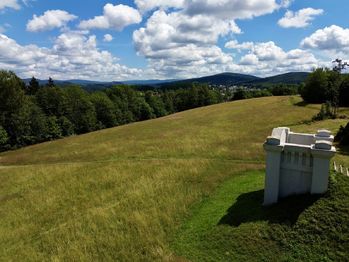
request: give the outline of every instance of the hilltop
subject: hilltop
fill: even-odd
[[[223,73],[196,78],[184,79],[178,80],[174,79],[156,80],[139,80],[119,81],[105,82],[101,81],[79,80],[74,79],[70,80],[53,80],[59,85],[63,85],[76,84],[90,90],[94,90],[106,88],[116,85],[123,85],[121,84],[140,86],[149,86],[159,88],[164,87],[179,86],[195,82],[208,84],[218,86],[224,86],[243,85],[250,86],[264,84],[299,84],[305,81],[309,73],[305,72],[294,72],[262,78],[251,75],[226,72]],[[48,80],[38,80],[41,85],[47,84]],[[24,82],[28,84],[31,79],[23,79]]]
[[[0,200],[1,208],[0,231],[0,253],[3,260],[98,260],[147,261],[175,259],[182,256],[191,259],[220,257],[227,260],[237,258],[249,260],[279,258],[291,258],[294,251],[297,259],[315,258],[309,244],[326,234],[326,238],[322,243],[327,246],[323,250],[316,246],[317,258],[339,259],[348,256],[348,208],[349,198],[343,190],[349,182],[346,178],[332,180],[333,193],[313,205],[309,204],[299,214],[300,220],[292,221],[302,229],[302,225],[306,225],[308,240],[286,223],[259,217],[258,201],[263,185],[264,153],[261,145],[275,126],[289,126],[295,131],[314,132],[323,126],[334,132],[348,120],[341,119],[305,124],[319,109],[318,105],[299,106],[300,97],[268,97],[220,104],[187,111],[152,120],[140,122],[36,145],[0,154]],[[241,213],[240,225],[232,227],[223,222],[229,207],[238,199],[241,208],[250,214]],[[349,157],[345,154],[337,154],[336,161],[349,167]],[[238,198],[255,191],[251,199]],[[286,241],[295,236],[292,243],[282,244],[284,234]],[[320,210],[326,210],[326,216],[318,218]],[[316,221],[313,228],[308,226],[308,221]],[[257,211],[249,206],[250,201],[257,206]],[[340,114],[348,114],[348,109],[342,109]]]

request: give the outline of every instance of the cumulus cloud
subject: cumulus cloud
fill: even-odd
[[[314,20],[316,15],[317,16],[323,14],[324,11],[321,9],[305,8],[295,12],[288,10],[285,14],[285,16],[278,21],[278,23],[281,27],[288,28],[292,27],[297,28],[302,28],[308,26],[312,20]]]
[[[293,0],[282,0],[280,3],[280,7],[285,8],[289,7],[293,2]]]
[[[261,1],[251,0],[243,0],[245,1],[237,0],[187,0],[185,3],[185,9],[188,14],[191,15],[201,14],[218,17],[222,19],[246,19],[271,13],[281,6],[274,0],[265,0]]]
[[[17,10],[21,9],[20,8],[20,6],[17,1],[18,0],[1,0],[0,3],[0,10],[7,8],[11,8]]]
[[[120,31],[125,27],[132,24],[137,24],[142,21],[142,17],[139,11],[129,6],[123,5],[122,4],[118,5],[113,5],[109,3],[104,6],[104,7],[102,16],[97,16],[92,19],[81,21],[78,28],[85,29],[114,29]]]
[[[143,12],[149,11],[158,8],[182,8],[184,5],[185,0],[135,0],[135,4],[137,5],[138,9],[142,11]]]
[[[127,67],[119,64],[118,59],[106,51],[101,51],[97,48],[96,37],[92,35],[87,35],[83,32],[74,31],[70,32],[68,31],[58,36],[51,48],[44,48],[33,45],[22,46],[12,39],[0,33],[0,68],[14,71],[22,77],[28,77],[35,76],[39,78],[45,79],[49,76],[59,79],[85,79],[109,81],[116,80],[132,79],[137,78],[142,74],[141,70]]]
[[[105,34],[104,37],[103,41],[106,42],[111,42],[113,40],[113,36],[109,34]]]
[[[33,15],[33,19],[27,22],[27,31],[34,32],[42,31],[51,30],[55,28],[59,28],[65,26],[69,22],[77,18],[77,16],[71,14],[65,11],[61,10],[47,10],[43,15],[39,16]]]
[[[251,49],[253,48],[254,44],[253,42],[246,42],[240,43],[236,40],[231,40],[233,41],[230,41],[225,44],[225,48],[232,49],[237,49],[239,51]]]
[[[341,26],[334,25],[327,27],[317,30],[316,32],[302,40],[301,46],[305,48],[325,50],[340,51],[349,51],[349,29],[340,27]]]
[[[210,16],[199,15],[189,16],[181,12],[177,12],[167,13],[163,10],[158,10],[149,18],[145,27],[135,31],[133,35],[134,44],[139,54],[144,56],[150,61],[150,66],[164,74],[171,75],[175,73],[179,76],[189,75],[200,70],[213,70],[219,65],[232,62],[232,57],[224,53],[220,48],[215,45],[221,35],[223,36],[233,32],[241,32],[236,25],[234,21],[223,21]]]
[[[323,63],[317,60],[313,54],[307,51],[299,49],[294,49],[289,51],[285,51],[280,47],[276,45],[273,41],[257,43],[249,42],[239,43],[236,41],[230,41],[224,47],[229,48],[247,52],[247,53],[242,56],[238,64],[240,70],[258,75],[269,75],[292,71],[309,71]]]
[[[149,18],[145,26],[137,30],[133,34],[133,40],[138,54],[144,56],[149,62],[149,68],[152,70],[157,70],[163,74],[171,77],[175,76],[180,77],[190,76],[236,69],[240,66],[233,63],[233,58],[232,54],[225,53],[221,48],[217,46],[218,40],[223,37],[229,37],[233,34],[240,34],[243,32],[235,22],[240,19],[249,19],[254,17],[271,13],[289,4],[291,0],[266,0],[262,1],[252,0],[176,0],[162,0],[158,1],[152,0],[147,1],[143,0],[135,0],[137,6],[142,12],[150,10],[157,9]]]

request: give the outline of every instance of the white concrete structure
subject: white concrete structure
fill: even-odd
[[[329,131],[325,130],[320,130],[315,134],[290,133],[290,129],[285,127],[274,128],[271,136],[269,136],[264,144],[264,148],[267,154],[266,159],[266,172],[264,198],[264,205],[269,205],[278,202],[279,198],[285,197],[291,195],[308,193],[315,194],[321,194],[326,192],[328,187],[328,181],[330,165],[330,159],[334,156],[336,149],[332,145],[333,137]]]

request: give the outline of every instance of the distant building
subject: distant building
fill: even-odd
[[[269,205],[277,202],[280,198],[292,195],[308,193],[315,194],[322,194],[327,191],[330,166],[330,159],[334,156],[336,149],[332,145],[333,137],[329,131],[325,130],[320,130],[315,134],[306,134],[290,132],[290,129],[285,127],[273,128],[271,137],[270,135],[264,144],[264,148],[267,154],[266,159],[266,172],[264,198],[264,205]]]

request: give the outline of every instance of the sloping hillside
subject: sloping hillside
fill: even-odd
[[[289,73],[283,74],[264,78],[256,79],[248,83],[252,84],[299,84],[305,82],[309,74],[310,73],[304,72],[291,72]]]
[[[5,261],[40,260],[95,260],[148,261],[176,258],[177,249],[172,246],[177,231],[191,212],[193,205],[211,197],[220,185],[250,170],[260,170],[264,168],[264,154],[261,145],[274,126],[289,126],[296,130],[315,130],[320,126],[336,130],[348,120],[331,120],[313,125],[300,124],[318,112],[318,106],[301,107],[294,104],[300,101],[298,97],[269,97],[222,104],[188,111],[153,120],[128,125],[24,148],[19,150],[0,154],[0,255]],[[349,166],[349,156],[341,155],[338,159]]]

